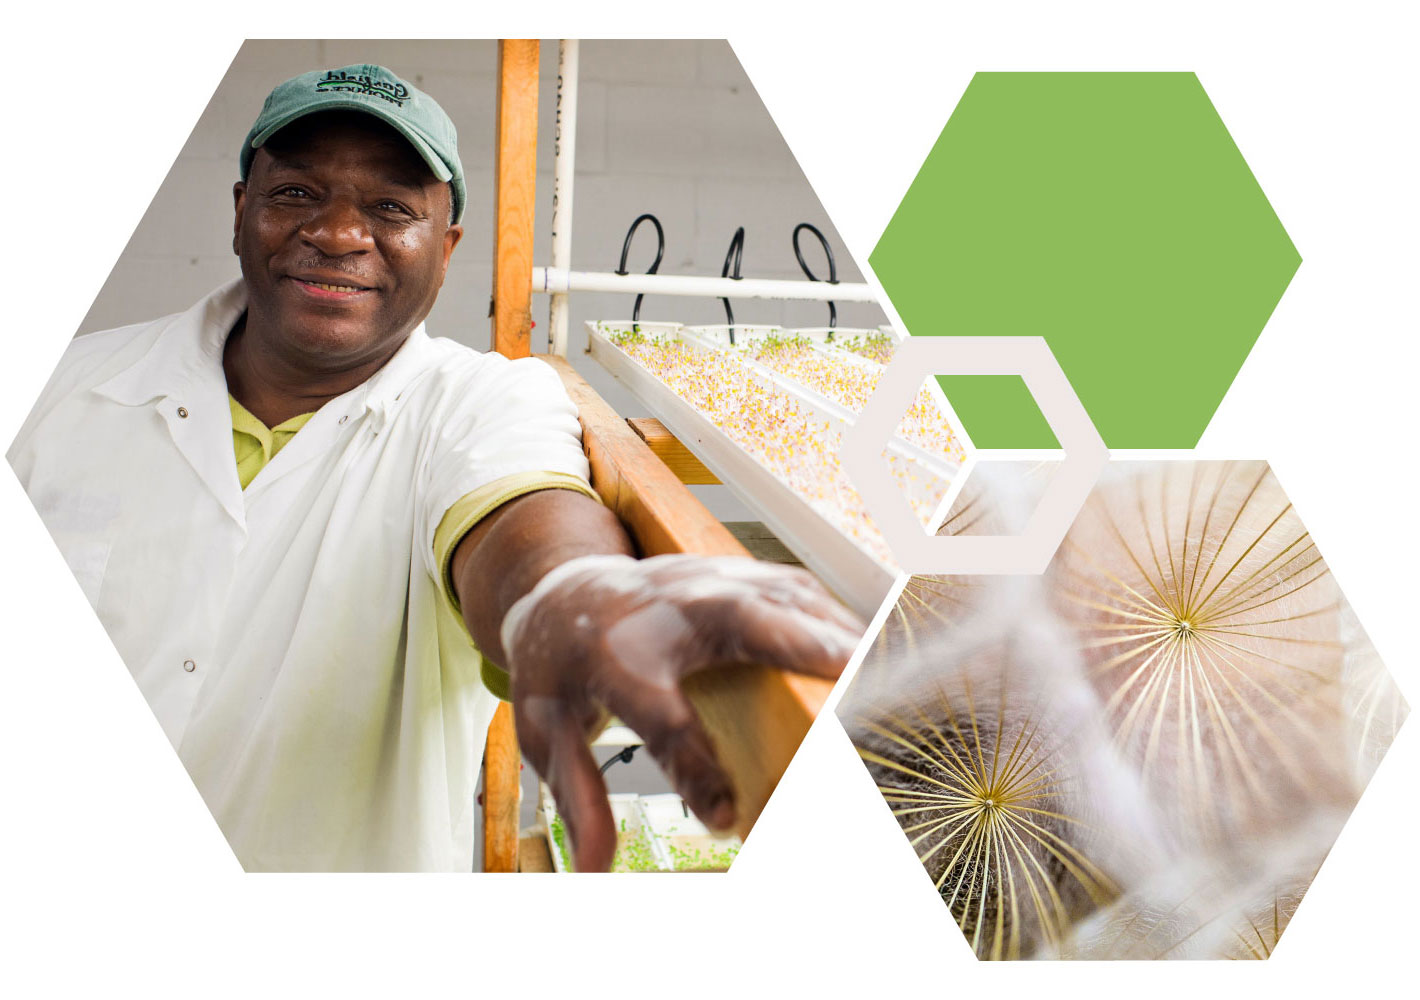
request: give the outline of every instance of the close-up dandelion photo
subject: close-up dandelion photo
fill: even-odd
[[[989,672],[974,685],[968,672],[935,687],[922,702],[864,721],[859,752],[946,904],[978,955],[995,959],[1017,958],[1037,946],[1059,947],[1074,919],[1111,901],[1118,893],[1111,879],[1082,848],[1090,829],[1076,802],[1075,782],[1041,705],[1022,705],[1006,673],[992,679]],[[985,650],[983,656],[994,663],[1008,663],[1006,650]]]
[[[861,758],[952,917],[978,958],[1261,959],[1272,956],[1322,861],[1409,710],[1271,469],[1263,462],[1116,462],[1097,485],[1045,574],[1039,577],[915,577],[908,580],[839,709]],[[1035,492],[1038,471],[1023,468],[962,494],[942,533],[991,531]]]

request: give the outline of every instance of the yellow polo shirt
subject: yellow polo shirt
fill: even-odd
[[[570,489],[600,500],[579,477],[557,472],[528,472],[507,476],[464,496],[453,504],[442,518],[434,536],[434,552],[441,571],[442,590],[462,625],[463,619],[451,573],[452,558],[458,543],[482,518],[502,504],[530,492],[547,489]],[[313,416],[314,412],[297,415],[271,429],[229,394],[234,446],[240,483],[244,490],[256,476]],[[481,671],[483,682],[494,695],[505,701],[510,700],[507,672],[483,656]]]
[[[238,473],[241,486],[245,490],[260,471],[314,415],[314,411],[293,417],[270,429],[229,393],[229,400]]]

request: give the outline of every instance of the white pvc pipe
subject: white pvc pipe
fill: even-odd
[[[552,246],[551,257],[553,268],[563,269],[570,268],[578,88],[578,40],[560,40],[554,135],[554,168],[551,225]],[[551,353],[566,357],[569,320],[569,302],[564,292],[551,295],[549,313],[549,346]]]
[[[560,297],[571,291],[578,291],[708,297],[776,299],[814,301],[877,302],[873,288],[864,283],[841,283],[813,282],[805,280],[743,279],[674,275],[638,274],[619,275],[611,272],[582,272],[553,267],[534,267],[532,275],[533,291]]]

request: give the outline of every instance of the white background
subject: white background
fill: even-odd
[[[1243,4],[985,5],[820,4],[781,12],[763,3],[711,3],[673,15],[666,4],[543,3],[517,20],[464,6],[250,3],[209,14],[160,5],[92,15],[35,3],[6,23],[4,194],[7,363],[0,365],[0,438],[8,443],[244,36],[371,34],[728,35],[845,241],[862,263],[974,70],[1195,70],[1303,257],[1302,266],[1205,437],[1206,455],[1269,458],[1386,662],[1414,701],[1420,701],[1415,462],[1416,273],[1420,264],[1415,6],[1353,3],[1324,10]],[[4,987],[16,995],[88,993],[126,983],[149,995],[489,993],[764,995],[806,987],[823,995],[984,992],[1052,996],[1134,990],[1154,996],[1406,988],[1417,908],[1417,725],[1403,730],[1270,963],[978,966],[835,724],[818,722],[729,877],[244,877],[9,471],[0,471],[0,745],[3,749]]]

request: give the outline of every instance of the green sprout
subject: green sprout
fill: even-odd
[[[812,341],[807,336],[798,333],[786,335],[781,333],[769,333],[764,336],[750,342],[747,346],[747,350],[757,360],[777,354],[798,351],[810,348]]]
[[[863,335],[856,335],[846,338],[837,344],[842,349],[865,358],[884,364],[891,360],[895,346],[892,335],[882,332]]]
[[[739,852],[740,844],[727,844],[723,847],[703,836],[688,837],[683,839],[700,842],[680,846],[671,838],[677,828],[671,827],[663,839],[671,858],[673,872],[710,872],[727,870]],[[610,867],[611,872],[653,872],[662,870],[652,846],[652,837],[644,827],[629,828],[627,818],[619,822],[617,845]],[[574,871],[566,827],[562,817],[554,815],[549,827],[552,839],[566,871]]]
[[[623,818],[620,823],[617,848],[613,857],[610,870],[614,872],[646,872],[659,870],[652,848],[651,842],[644,829],[639,827],[634,830],[628,830],[627,821]]]
[[[730,844],[720,847],[705,838],[695,837],[703,846],[688,845],[684,846],[677,845],[672,836],[677,830],[673,827],[667,830],[666,845],[670,854],[674,870],[680,872],[705,871],[726,871],[739,852],[740,844]]]
[[[563,868],[567,871],[573,870],[565,825],[560,816],[555,816],[550,827],[552,838],[562,860]]]
[[[632,345],[645,345],[663,342],[666,338],[658,335],[649,335],[641,331],[638,326],[631,329],[623,329],[607,330],[602,324],[598,324],[599,331],[606,335],[613,344],[618,347],[624,347]]]
[[[626,819],[619,821],[618,844],[611,863],[610,872],[643,872],[659,870],[650,841],[643,829],[629,830]],[[569,848],[565,824],[561,816],[555,816],[550,825],[551,835],[566,871],[574,871]]]

